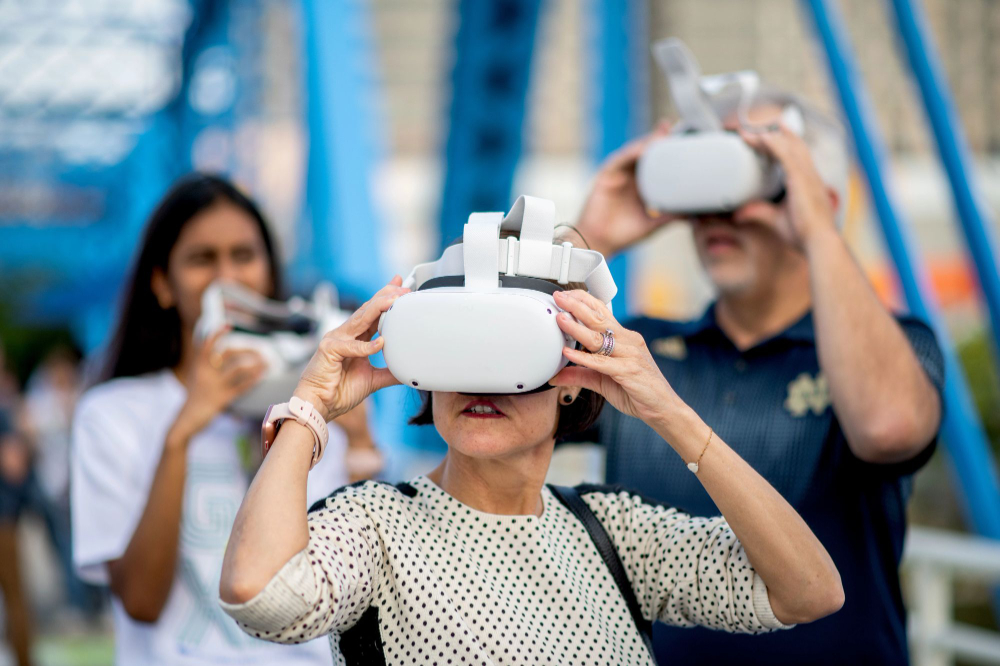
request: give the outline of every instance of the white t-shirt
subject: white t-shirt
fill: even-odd
[[[130,619],[118,598],[112,598],[117,664],[192,664],[331,664],[329,642],[319,639],[290,649],[246,636],[219,607],[218,592],[223,556],[234,520],[248,486],[248,476],[240,462],[238,441],[249,436],[252,447],[259,441],[244,422],[223,413],[190,441],[180,530],[177,569],[167,602],[157,622],[150,624]],[[143,512],[168,430],[186,399],[185,389],[170,370],[138,377],[116,379],[92,388],[81,399],[74,419],[71,496],[74,560],[80,576],[91,583],[108,584],[107,562],[123,556]],[[343,462],[346,441],[342,430],[333,426],[324,458],[309,474],[308,495],[311,504],[347,482]]]

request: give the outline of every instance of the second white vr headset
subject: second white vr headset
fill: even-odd
[[[559,312],[552,295],[570,283],[584,283],[589,293],[608,305],[618,290],[602,254],[574,247],[569,241],[554,246],[555,212],[553,201],[522,195],[508,213],[473,213],[464,227],[462,243],[448,247],[438,261],[417,265],[402,285],[414,290],[400,297],[382,317],[378,329],[384,339],[383,356],[390,371],[402,384],[422,390],[488,394],[519,394],[546,388],[547,382],[568,363],[561,350],[577,344],[557,326],[556,316]],[[517,235],[500,238],[503,230]]]
[[[636,175],[639,193],[648,209],[681,214],[697,214],[731,211],[752,200],[780,201],[784,194],[784,177],[779,165],[750,148],[736,132],[725,130],[716,104],[734,93],[740,96],[733,107],[741,124],[749,130],[745,113],[761,82],[756,72],[744,71],[712,76],[701,76],[697,62],[683,43],[674,37],[656,43],[653,48],[655,58],[667,79],[680,120],[669,135],[652,142],[638,161]],[[782,110],[781,123],[800,136],[804,130],[802,111],[791,103]]]
[[[329,283],[322,283],[315,288],[311,302],[297,296],[285,301],[274,301],[235,283],[215,282],[206,289],[202,297],[202,312],[196,327],[196,335],[201,341],[228,325],[232,330],[222,336],[216,346],[216,351],[235,350],[252,350],[260,354],[267,366],[264,376],[256,385],[231,405],[231,410],[240,415],[261,417],[270,405],[286,400],[295,388],[301,373],[316,349],[323,334],[345,322],[351,314],[338,308],[336,290]]]

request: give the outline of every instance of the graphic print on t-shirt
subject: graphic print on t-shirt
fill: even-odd
[[[240,489],[246,485],[233,465],[220,462],[199,461],[191,460],[189,466],[185,495],[178,569],[179,583],[185,586],[192,606],[187,614],[187,619],[178,628],[177,640],[184,650],[200,647],[210,631],[218,632],[229,646],[245,646],[252,642],[219,607],[217,597],[220,575],[219,567],[242,497]]]
[[[332,658],[328,640],[291,647],[273,645],[243,635],[218,610],[218,583],[227,540],[248,483],[248,469],[241,463],[238,442],[250,436],[250,424],[222,413],[190,439],[187,449],[187,474],[177,552],[177,564],[169,595],[157,623],[138,622],[129,616],[118,597],[111,600],[115,629],[115,663],[121,666],[195,666],[297,664],[312,666],[330,666]],[[120,558],[129,544],[147,502],[168,431],[182,409],[187,391],[170,369],[147,375],[115,379],[90,389],[80,401],[74,423],[72,473],[74,558],[81,573],[95,583],[107,584],[107,562]],[[342,430],[333,425],[326,456],[310,474],[308,501],[315,501],[346,481],[342,467],[345,439]]]

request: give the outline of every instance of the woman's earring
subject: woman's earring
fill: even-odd
[[[570,395],[567,394],[562,397],[562,401],[564,405],[568,405],[574,402],[574,398]]]

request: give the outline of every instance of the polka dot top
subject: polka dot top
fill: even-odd
[[[297,643],[329,633],[336,663],[517,665],[522,664],[652,664],[651,659],[616,584],[581,522],[544,487],[542,517],[486,514],[460,503],[424,476],[398,487],[371,481],[339,489],[309,515],[309,546],[290,560],[257,596],[243,604],[221,604],[248,634],[276,642]],[[765,585],[749,563],[743,548],[723,517],[695,518],[615,487],[579,485],[578,490],[607,531],[618,552],[645,617],[681,626],[699,625],[732,632],[759,633],[784,627],[772,613]]]

